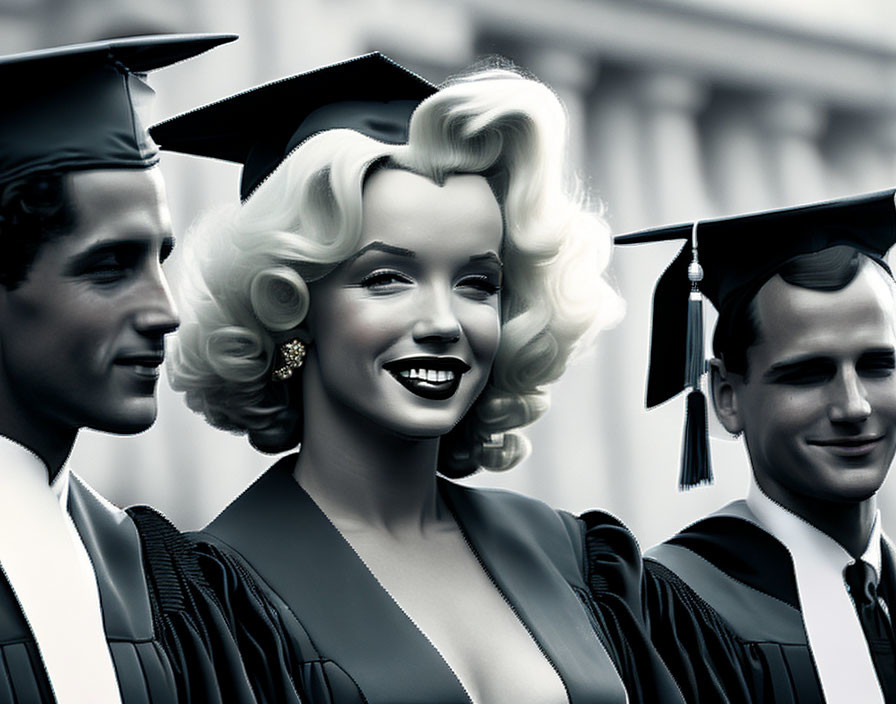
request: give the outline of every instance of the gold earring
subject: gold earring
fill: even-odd
[[[302,366],[306,353],[306,346],[298,339],[293,339],[283,343],[279,346],[279,350],[284,362],[283,365],[273,370],[272,374],[272,378],[277,381],[285,381],[292,377],[293,373]]]

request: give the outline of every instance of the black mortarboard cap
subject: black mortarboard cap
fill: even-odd
[[[435,86],[381,54],[375,52],[256,87],[165,121],[151,128],[151,134],[163,149],[235,162],[243,164],[240,194],[243,200],[277,168],[293,149],[315,133],[328,129],[345,128],[352,129],[384,142],[397,144],[407,141],[410,116],[419,103],[437,90]]]
[[[695,356],[702,356],[702,325],[699,333],[694,328],[693,291],[696,287],[720,312],[731,301],[749,299],[787,262],[796,256],[820,251],[838,245],[850,246],[881,262],[896,239],[896,208],[893,189],[825,202],[656,228],[616,237],[615,242],[623,245],[684,239],[684,246],[660,278],[654,291],[650,357],[646,405],[651,408],[698,384],[694,377]],[[700,279],[696,281],[695,258],[699,259]],[[699,374],[703,372],[704,362],[701,358]],[[690,431],[686,431],[686,451]]]
[[[236,39],[236,35],[180,34],[142,36],[72,45],[0,57],[0,82],[7,97],[0,111],[0,184],[8,183],[35,173],[95,168],[136,168],[150,166],[158,161],[158,149],[149,136],[140,114],[153,93],[142,79],[142,74],[192,57],[223,43]]]

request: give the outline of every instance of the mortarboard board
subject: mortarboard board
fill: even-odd
[[[883,257],[896,240],[896,188],[884,191],[825,202],[656,228],[615,237],[615,243],[623,245],[684,239],[684,246],[660,278],[654,291],[650,357],[646,405],[651,408],[690,388],[680,484],[684,488],[711,480],[705,423],[699,424],[700,413],[705,419],[705,403],[697,395],[704,368],[701,295],[705,295],[720,312],[734,300],[750,299],[788,261],[799,255],[817,252],[838,245],[848,245],[883,263]]]
[[[234,39],[237,35],[213,34],[179,34],[142,36],[72,45],[0,57],[0,76],[7,98],[0,110],[0,184],[6,184],[35,173],[95,168],[138,168],[150,166],[158,161],[158,149],[149,136],[140,114],[153,91],[141,80],[144,73],[185,60]]]
[[[162,122],[151,128],[151,134],[163,149],[235,162],[243,164],[240,194],[243,201],[277,168],[292,150],[313,134],[327,129],[348,128],[387,143],[404,143],[407,139],[410,116],[419,103],[437,91],[435,86],[381,54],[375,52],[259,86]]]

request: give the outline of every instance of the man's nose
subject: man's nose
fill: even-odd
[[[155,267],[155,271],[150,274],[147,285],[143,291],[139,309],[135,317],[135,326],[140,333],[152,336],[161,336],[174,331],[179,327],[180,321],[167,282],[160,267]]]
[[[832,422],[851,423],[864,421],[871,415],[871,408],[864,385],[856,370],[850,367],[839,374],[833,383],[832,396],[829,408],[829,415]]]

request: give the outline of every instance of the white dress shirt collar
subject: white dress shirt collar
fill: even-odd
[[[25,471],[42,476],[45,482],[49,480],[49,472],[45,463],[38,455],[28,448],[5,436],[0,435],[0,468],[14,464],[29,468]],[[70,470],[67,460],[56,475],[50,485],[51,490],[58,500],[63,510],[67,511],[70,479]]]
[[[786,547],[792,557],[800,606],[809,644],[827,704],[884,703],[863,631],[843,579],[843,569],[854,561],[850,554],[835,540],[769,498],[752,479],[746,503],[760,522],[762,527]],[[879,513],[875,517],[868,545],[861,559],[869,563],[879,577],[881,569],[881,531]]]
[[[53,492],[59,501],[62,508],[67,511],[68,507],[68,501],[70,478],[70,471],[68,463],[65,463],[54,478],[50,485]]]

